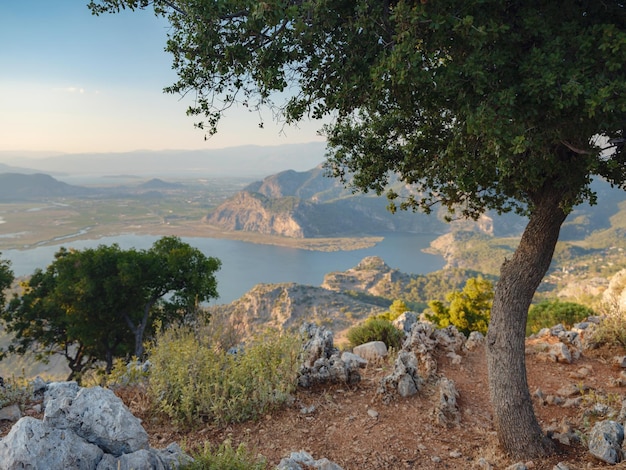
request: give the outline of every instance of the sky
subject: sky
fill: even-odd
[[[261,145],[276,145],[319,141],[316,131],[322,126],[319,121],[303,122],[297,128],[275,123],[268,111],[263,117],[264,129],[258,128],[259,116],[243,108],[231,109],[223,116],[217,135],[205,141],[203,131],[193,128],[194,118],[185,115],[189,102],[177,95],[165,94],[162,90],[176,81],[176,74],[171,68],[171,56],[164,51],[167,38],[168,24],[164,19],[155,17],[151,10],[93,16],[87,7],[88,0],[0,0],[0,147],[0,151],[22,151],[51,153],[122,152],[138,150],[189,149],[210,149],[252,144]]]

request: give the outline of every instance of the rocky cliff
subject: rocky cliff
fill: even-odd
[[[345,293],[338,292],[319,287],[308,286],[291,283],[281,283],[279,284],[259,284],[231,304],[210,307],[209,312],[213,315],[223,315],[239,334],[246,338],[266,328],[275,328],[287,330],[299,328],[304,322],[312,322],[330,327],[334,331],[342,331],[368,316],[384,312],[390,303],[378,298],[378,305],[373,298],[370,302],[357,299]]]
[[[211,214],[205,218],[206,222],[230,230],[248,231],[299,238],[375,235],[393,232],[418,233],[442,233],[448,229],[440,218],[401,211],[393,215],[388,211],[386,198],[368,194],[354,194],[336,179],[328,178],[319,166],[306,172],[287,171],[268,177],[261,181],[253,183],[221,205]]]

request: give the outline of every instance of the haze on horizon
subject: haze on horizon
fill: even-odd
[[[284,127],[274,121],[269,110],[262,115],[263,129],[259,128],[260,116],[243,108],[231,108],[222,119],[217,135],[205,141],[203,131],[193,128],[194,118],[185,116],[190,99],[162,93],[163,88],[173,83],[177,77],[171,69],[171,57],[164,50],[169,25],[149,10],[93,17],[86,6],[88,0],[20,0],[0,2],[0,41],[6,46],[0,49],[0,62],[4,65],[0,79],[0,153],[19,151],[32,158],[64,153],[100,153],[174,149],[215,149],[244,145],[276,145],[324,141],[316,132],[323,124],[319,121],[304,122],[298,127]]]

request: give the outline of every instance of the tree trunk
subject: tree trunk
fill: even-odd
[[[561,200],[560,192],[553,189],[541,193],[513,257],[503,263],[499,280],[496,286],[487,339],[487,359],[491,400],[494,413],[494,421],[500,443],[504,450],[514,458],[529,459],[544,456],[554,452],[554,443],[543,434],[534,412],[528,386],[525,361],[525,333],[528,311],[534,294],[550,265],[561,226],[567,216],[559,205]]]

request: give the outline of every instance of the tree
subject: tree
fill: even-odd
[[[115,357],[143,356],[145,333],[150,332],[157,318],[165,325],[195,314],[199,304],[217,296],[215,273],[220,268],[220,260],[208,257],[175,237],[165,237],[155,242],[149,250],[121,250],[117,244],[79,251],[62,248],[55,254],[55,260],[44,270],[37,270],[25,284],[22,296],[15,295],[0,316],[8,332],[13,333],[14,339],[6,352],[21,354],[34,351],[40,360],[52,354],[62,354],[67,360],[71,371],[70,379],[75,378],[98,361],[106,362],[106,371],[110,372]]]
[[[488,329],[489,318],[494,296],[492,282],[482,277],[469,278],[462,291],[454,291],[447,295],[448,306],[436,300],[429,303],[432,313],[426,315],[429,320],[444,328],[453,324],[458,330],[467,335],[473,331],[477,331],[486,334]]]
[[[515,253],[503,264],[496,288],[487,342],[488,369],[495,424],[502,447],[515,457],[535,458],[555,451],[552,442],[543,434],[534,413],[527,384],[524,353],[524,333],[529,303],[549,266],[561,226],[571,208],[583,201],[596,202],[589,185],[594,175],[625,188],[626,164],[624,125],[626,121],[626,6],[618,0],[550,2],[534,0],[268,0],[260,2],[231,0],[92,0],[90,5],[94,14],[153,6],[155,13],[167,17],[172,27],[167,45],[179,80],[165,91],[175,93],[194,92],[197,98],[189,113],[207,118],[197,125],[213,134],[223,110],[237,101],[249,107],[271,105],[272,91],[291,92],[280,110],[287,122],[330,116],[332,122],[325,127],[329,148],[326,168],[359,190],[384,193],[392,173],[414,190],[406,200],[388,191],[392,208],[430,211],[439,203],[454,216],[477,217],[486,210],[527,214],[528,222]]]

